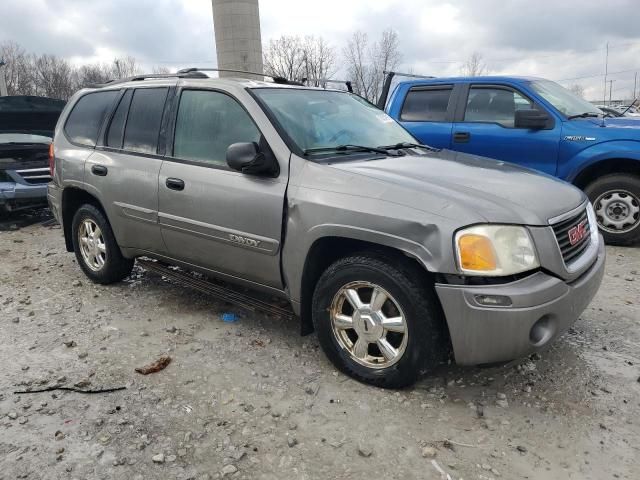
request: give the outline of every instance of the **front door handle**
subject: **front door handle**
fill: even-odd
[[[176,178],[172,178],[170,177],[166,179],[165,183],[168,188],[173,190],[180,191],[184,189],[185,185],[184,181],[180,179]]]
[[[455,132],[453,137],[453,141],[456,143],[465,143],[469,142],[471,136],[469,132]]]
[[[91,170],[92,174],[99,176],[106,176],[108,172],[108,168],[102,165],[92,165]]]

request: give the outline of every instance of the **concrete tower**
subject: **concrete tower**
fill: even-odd
[[[223,68],[257,72],[263,72],[262,50],[258,0],[212,0],[214,27],[218,67]],[[220,76],[237,76],[237,74],[220,72]]]

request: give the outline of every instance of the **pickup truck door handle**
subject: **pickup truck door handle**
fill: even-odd
[[[106,176],[108,172],[108,168],[102,165],[92,165],[91,170],[92,174],[99,176]]]
[[[174,190],[178,191],[182,191],[184,189],[185,185],[184,181],[180,179],[176,178],[172,178],[170,177],[166,179],[165,183],[168,188]]]
[[[457,143],[465,143],[469,142],[471,136],[469,132],[455,132],[453,137],[453,141]]]

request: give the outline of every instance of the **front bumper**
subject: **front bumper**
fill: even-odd
[[[483,286],[436,284],[436,289],[447,320],[456,362],[462,365],[473,365],[514,360],[541,349],[567,330],[578,318],[595,295],[603,279],[606,254],[603,239],[600,238],[598,255],[592,266],[577,279],[569,283],[540,271],[526,278],[506,284]],[[509,297],[513,304],[508,307],[488,307],[480,305],[476,300],[477,295],[496,295]]]
[[[0,209],[9,212],[35,206],[46,205],[47,201],[47,184],[31,185],[24,185],[19,183],[7,182],[0,182]]]

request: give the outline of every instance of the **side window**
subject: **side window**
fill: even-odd
[[[119,90],[111,90],[86,94],[80,98],[73,108],[66,122],[64,129],[66,134],[72,142],[92,147],[96,145],[98,135],[102,124],[106,116],[111,110],[113,103],[119,94]]]
[[[246,111],[231,97],[225,94],[212,91],[184,90],[181,95],[175,129],[173,157],[182,159],[206,162],[221,166],[226,166],[226,151],[229,145],[239,142],[259,142],[261,134]]]
[[[446,120],[446,115],[448,106],[452,91],[452,88],[436,89],[430,89],[422,89],[410,90],[405,99],[400,117],[401,121],[424,121],[441,122]]]
[[[127,90],[120,101],[112,119],[108,130],[107,137],[106,146],[120,149],[123,145],[124,129],[126,121],[133,90]]]
[[[168,88],[139,88],[134,91],[130,106],[125,128],[123,148],[130,151],[152,154],[156,154],[159,133],[162,120],[162,116],[166,99]]]
[[[497,123],[505,127],[514,128],[515,112],[518,109],[524,109],[533,108],[532,102],[522,95],[512,90],[497,88],[484,88],[471,86],[469,93],[464,119],[465,122],[484,122]]]

